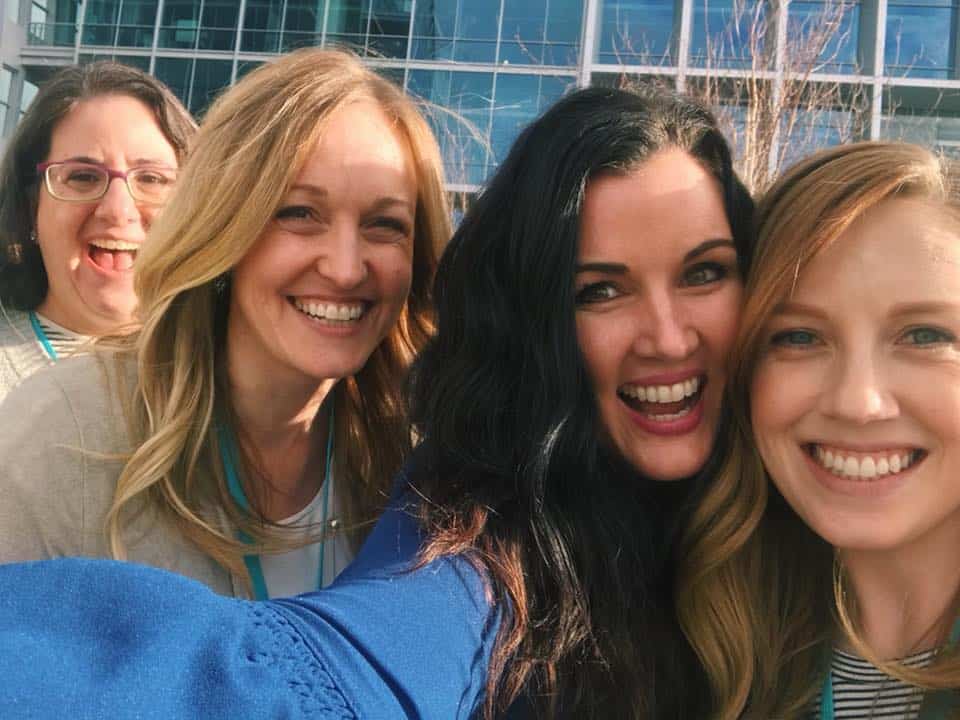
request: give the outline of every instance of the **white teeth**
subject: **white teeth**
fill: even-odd
[[[628,385],[622,386],[619,392],[623,395],[645,402],[660,403],[678,402],[697,393],[700,387],[700,379],[696,377],[688,380],[670,385],[650,386]]]
[[[838,475],[851,478],[870,479],[900,472],[908,468],[911,464],[911,453],[895,453],[879,454],[872,456],[862,456],[845,455],[840,451],[829,450],[817,445],[813,449],[813,456],[823,467]]]
[[[90,245],[103,249],[113,251],[138,251],[140,246],[138,243],[115,240],[105,240],[97,239],[89,242]]]
[[[691,410],[690,408],[685,408],[676,413],[660,414],[654,414],[645,416],[657,422],[665,422],[675,420],[685,416],[689,414]]]
[[[355,321],[361,317],[364,309],[362,304],[348,305],[302,301],[294,298],[293,303],[298,310],[316,318],[332,321],[340,322]]]

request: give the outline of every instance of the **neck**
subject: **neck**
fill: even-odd
[[[250,455],[256,460],[260,477],[254,488],[255,498],[251,498],[269,520],[281,520],[296,513],[310,502],[322,484],[328,426],[326,413],[317,414],[335,384],[335,378],[320,381],[289,369],[279,368],[257,354],[244,351],[243,342],[233,342],[228,327],[227,348],[227,373],[231,403],[239,428],[238,437]]]
[[[892,660],[941,645],[949,634],[954,620],[953,611],[960,583],[956,558],[956,548],[960,542],[960,519],[950,519],[930,533],[904,546],[885,550],[845,550],[840,553],[857,605],[858,625],[865,641],[881,659]]]
[[[125,325],[131,323],[131,319],[107,319],[84,312],[71,311],[53,298],[51,293],[48,293],[46,298],[37,308],[36,312],[60,326],[77,334],[87,336],[96,336],[122,332]]]

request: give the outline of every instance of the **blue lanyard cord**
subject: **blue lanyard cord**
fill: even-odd
[[[242,487],[237,470],[238,456],[237,448],[233,435],[223,423],[217,425],[217,429],[221,460],[231,497],[242,510],[249,512],[250,506]],[[322,529],[326,534],[328,513],[334,438],[334,407],[331,403],[326,448],[325,467],[322,494]],[[267,600],[269,596],[259,555],[249,554],[244,556],[244,562],[250,575],[254,598],[258,600]],[[318,570],[316,585],[318,589],[323,586],[325,551],[325,536],[320,539]],[[243,531],[238,531],[237,536],[244,543],[253,544],[255,540]]]
[[[39,342],[50,360],[55,361],[58,359],[57,353],[50,342],[35,312],[31,310],[28,315],[34,333],[36,338]]]

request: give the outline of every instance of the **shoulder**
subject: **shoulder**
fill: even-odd
[[[36,340],[30,325],[28,313],[7,308],[0,305],[0,401],[5,394],[38,371],[48,367],[51,364]]]
[[[116,415],[128,400],[133,388],[126,367],[133,364],[113,354],[99,353],[66,358],[41,372],[34,374],[9,393],[0,406],[0,411],[7,417],[29,418],[43,415],[43,427],[63,422],[80,421],[88,418],[103,422],[104,418]]]

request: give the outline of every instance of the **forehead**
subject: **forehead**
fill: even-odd
[[[388,178],[413,175],[413,159],[409,143],[395,122],[373,100],[356,100],[337,107],[323,123],[318,140],[308,154],[300,175],[305,178],[317,173],[325,174],[348,169],[352,172],[366,172],[374,174],[387,173]]]
[[[684,151],[672,148],[659,151],[635,168],[625,173],[602,174],[590,180],[586,190],[580,222],[580,254],[582,258],[628,253],[637,256],[637,260],[652,263],[658,260],[673,260],[707,239],[730,238],[731,232],[725,211],[719,183],[701,164]]]
[[[952,214],[927,202],[910,199],[890,199],[868,211],[810,261],[799,276],[792,298],[830,306],[835,296],[854,294],[875,304],[891,305],[898,302],[943,298],[958,299],[960,290],[960,224]]]
[[[166,159],[175,157],[173,149],[163,134],[151,109],[143,102],[130,96],[110,94],[78,101],[54,127],[50,138],[51,156],[88,154],[93,156],[110,152],[122,153],[129,158],[138,157]]]

